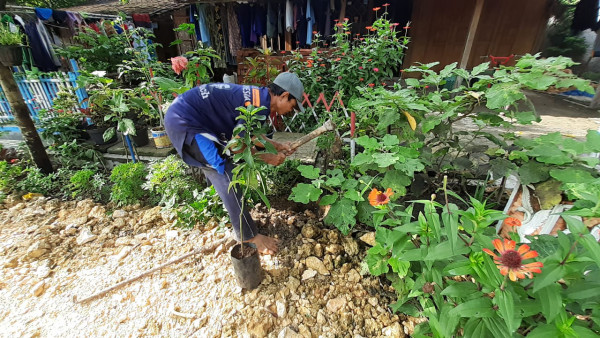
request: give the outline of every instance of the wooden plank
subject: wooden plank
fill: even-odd
[[[477,30],[481,16],[482,11],[485,0],[477,0],[476,6],[474,12],[469,29],[465,46],[459,67],[461,68],[465,68],[469,59]]]

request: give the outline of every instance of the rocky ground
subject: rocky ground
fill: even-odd
[[[227,232],[212,228],[188,230],[174,229],[168,216],[158,208],[132,208],[109,210],[90,201],[67,202],[41,197],[26,201],[12,197],[0,210],[0,336],[40,336],[47,337],[82,336],[138,336],[142,335],[220,337],[345,337],[404,336],[411,333],[418,319],[392,314],[386,305],[394,300],[393,290],[368,274],[361,263],[371,239],[361,233],[363,240],[342,236],[337,230],[327,230],[312,212],[297,213],[286,210],[267,210],[258,206],[252,211],[265,232],[282,239],[282,250],[275,256],[261,256],[265,277],[259,288],[251,291],[242,290],[235,280],[227,246],[222,245],[207,254],[192,257],[84,304],[74,302],[197,248],[227,236]]]

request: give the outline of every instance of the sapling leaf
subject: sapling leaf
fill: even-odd
[[[520,88],[519,84],[511,83],[497,83],[487,90],[486,95],[487,101],[486,106],[490,109],[499,109],[509,105],[511,105],[520,100],[526,98]]]
[[[564,277],[566,272],[565,267],[558,262],[554,260],[546,260],[541,274],[537,275],[534,280],[534,284],[533,293],[537,292],[543,288],[552,284]]]
[[[329,224],[336,226],[342,233],[342,234],[347,235],[349,231],[356,223],[356,218],[357,210],[354,201],[344,198],[343,198],[333,203],[328,214],[325,218],[324,221]]]
[[[522,185],[526,185],[543,181],[547,180],[550,176],[549,175],[549,169],[541,163],[534,161],[529,161],[524,164],[517,170]]]
[[[486,62],[484,63],[483,63],[474,67],[473,68],[471,72],[471,76],[475,76],[480,74],[489,69],[490,63],[491,62]]]
[[[322,189],[317,188],[310,184],[300,183],[292,189],[292,194],[290,195],[290,199],[296,202],[300,203],[307,204],[312,201],[312,202],[317,201],[322,192]]]
[[[300,170],[301,175],[309,179],[315,179],[319,178],[320,170],[321,169],[308,165],[301,165],[297,168],[299,172]]]
[[[488,317],[492,317],[495,313],[492,307],[492,301],[488,298],[484,297],[482,298],[478,298],[461,303],[450,311],[451,314],[466,318],[473,317],[481,318]]]
[[[337,200],[338,196],[337,192],[332,193],[334,194],[324,196],[322,197],[319,203],[320,206],[330,205],[334,203]]]
[[[550,170],[550,176],[563,183],[590,183],[596,180],[591,174],[590,171],[584,169],[569,167],[571,168],[559,169],[554,169]]]

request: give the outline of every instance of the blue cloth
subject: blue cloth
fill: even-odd
[[[35,12],[38,18],[45,21],[51,18],[53,13],[53,10],[49,8],[40,8],[36,7],[35,10]]]
[[[561,94],[569,96],[581,96],[593,98],[594,96],[594,94],[593,94],[578,90],[570,90],[572,91],[562,92]]]
[[[242,43],[242,47],[246,48],[253,47],[254,45],[251,40],[252,24],[251,14],[252,8],[250,5],[239,5],[236,10]]]
[[[200,28],[200,30],[202,41],[205,46],[211,46],[211,43],[210,36],[206,21],[206,5],[202,4],[198,5],[198,21]]]
[[[315,19],[314,7],[311,6],[311,0],[308,0],[307,3],[306,20],[307,18],[307,29],[306,44],[310,46],[312,44],[313,30],[313,26],[316,22]]]
[[[117,34],[121,34],[123,31],[123,29],[118,24],[114,24],[113,28],[114,28],[117,33]]]
[[[224,174],[225,166],[225,160],[220,156],[220,152],[213,141],[206,136],[200,133],[195,135],[195,140],[199,149],[201,152],[205,161],[220,174]]]
[[[194,24],[194,28],[196,37],[196,41],[202,41],[202,37],[199,20],[197,20],[197,17],[199,17],[198,9],[196,5],[192,4],[190,7],[190,23]]]
[[[202,85],[187,91],[178,97],[168,109],[165,118],[165,129],[174,147],[187,164],[200,167],[206,166],[208,161],[200,161],[196,159],[188,152],[184,151],[184,146],[189,145],[193,142],[197,134],[209,135],[223,147],[232,137],[233,129],[240,123],[236,118],[240,115],[236,107],[244,106],[246,102],[254,102],[253,91],[257,92],[260,100],[260,106],[268,107],[258,114],[269,116],[270,96],[268,89],[251,86],[232,84],[216,83]]]
[[[258,39],[264,35],[266,34],[267,20],[267,13],[264,7],[257,5],[254,10],[253,23],[253,31],[256,35]]]

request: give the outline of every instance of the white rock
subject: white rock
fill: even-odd
[[[317,273],[317,271],[310,269],[308,269],[304,271],[302,275],[302,281],[307,280],[314,277]]]
[[[391,325],[382,329],[382,335],[388,337],[405,337],[405,335],[400,324],[396,322]]]
[[[167,240],[171,240],[175,239],[179,236],[179,232],[176,230],[168,230],[167,232],[166,230],[165,236]]]
[[[39,282],[32,288],[32,290],[31,291],[34,296],[38,297],[43,294],[44,290],[45,292],[46,284],[44,280],[43,280]]]
[[[277,301],[276,304],[276,310],[278,318],[284,318],[287,312],[285,303],[282,301]]]
[[[118,246],[129,245],[134,245],[130,242],[132,242],[132,239],[128,237],[120,237],[115,240],[115,244],[114,245],[118,247]]]
[[[336,313],[345,307],[346,303],[346,299],[341,296],[333,299],[331,299],[327,302],[326,307],[330,312]]]
[[[323,275],[330,275],[330,273],[323,262],[319,259],[316,257],[312,256],[307,258],[305,263],[307,267],[308,268],[314,270]]]
[[[378,304],[378,299],[375,297],[370,297],[368,300],[369,304],[370,304],[374,307],[376,307]]]
[[[106,212],[104,207],[102,206],[97,205],[92,208],[87,216],[90,218],[102,218],[104,217]]]
[[[302,338],[302,335],[299,334],[289,327],[285,327],[285,328],[281,330],[278,336],[278,338]]]
[[[90,242],[96,239],[98,237],[97,236],[93,234],[89,228],[85,228],[81,229],[80,233],[76,240],[76,244],[78,245],[82,245],[86,243]]]
[[[127,212],[123,210],[119,209],[117,210],[115,210],[112,215],[113,219],[119,218],[123,218],[127,216]]]
[[[368,245],[375,246],[376,242],[375,239],[375,232],[369,232],[360,237],[360,240],[368,244]]]
[[[51,269],[47,266],[46,265],[42,265],[37,268],[35,273],[38,278],[42,279],[47,277],[51,273]]]

